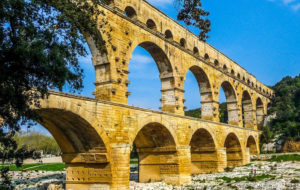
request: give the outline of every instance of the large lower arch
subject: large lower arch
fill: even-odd
[[[212,91],[210,82],[208,77],[204,70],[202,69],[198,66],[193,66],[188,69],[192,72],[196,79],[199,87],[199,92],[201,96],[201,118],[207,120],[213,120],[213,106]]]
[[[242,97],[242,112],[243,124],[245,128],[254,128],[254,122],[253,113],[253,109],[252,100],[250,94],[249,95],[248,91],[244,91]]]
[[[228,116],[228,123],[234,125],[239,125],[239,116],[238,112],[239,112],[236,95],[235,91],[231,84],[227,81],[226,81],[222,83],[221,86],[224,91],[226,99],[227,108]]]
[[[247,146],[245,147],[249,148],[250,155],[255,155],[259,154],[258,147],[258,146],[253,136],[249,136],[247,140]]]
[[[237,166],[239,166],[243,164],[243,155],[241,146],[240,142],[238,138],[234,133],[229,133],[231,134],[228,134],[225,141],[224,146],[226,148],[227,164],[228,167]]]
[[[260,130],[263,124],[264,116],[264,106],[262,101],[261,98],[257,98],[256,103],[256,116],[257,126],[259,130]]]
[[[207,173],[214,172],[218,172],[218,160],[215,143],[213,138],[211,134],[205,129],[201,128],[203,129],[199,129],[194,133],[190,142],[191,150],[191,173],[194,174]]]
[[[99,134],[90,123],[80,116],[70,111],[53,108],[45,108],[36,110],[41,117],[41,118],[38,122],[48,130],[54,137],[62,151],[62,158],[66,165],[66,188],[69,189],[88,189],[91,184],[105,187],[111,185],[111,168],[108,157],[108,152],[107,148]]]
[[[161,47],[154,43],[149,41],[145,41],[145,42],[140,43],[136,46],[139,46],[146,50],[146,51],[150,53],[156,64],[159,71],[159,75],[161,83],[161,90],[162,96],[161,101],[162,105],[161,109],[165,112],[176,112],[177,109],[178,111],[178,107],[176,107],[175,92],[175,83],[173,73],[173,69],[169,59],[167,55],[163,49]]]
[[[136,147],[138,155],[139,161],[139,181],[142,182],[159,181],[163,181],[170,184],[174,184],[174,178],[178,178],[179,173],[178,168],[178,161],[175,141],[172,135],[168,129],[162,125],[158,123],[150,123],[145,126],[140,130],[135,138],[134,143]]]

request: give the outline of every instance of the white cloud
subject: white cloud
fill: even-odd
[[[287,5],[288,4],[295,2],[297,0],[283,0],[283,3]]]
[[[291,8],[295,11],[296,11],[300,10],[300,3],[298,3],[291,6]]]
[[[281,4],[290,8],[294,11],[296,11],[300,10],[300,0],[267,0],[271,2],[276,2]]]
[[[130,61],[130,69],[136,70],[140,70],[144,68],[149,64],[153,62],[153,61],[152,57],[144,55],[138,54],[134,54],[133,53],[132,58]]]

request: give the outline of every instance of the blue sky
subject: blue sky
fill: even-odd
[[[208,42],[209,43],[245,68],[249,72],[253,74],[262,82],[267,85],[273,85],[287,75],[294,76],[300,74],[300,0],[231,0],[227,1],[221,0],[202,0],[204,9],[210,12],[209,18],[212,24]],[[134,50],[129,67],[130,72],[129,79],[131,83],[128,90],[133,93],[129,98],[129,104],[158,110],[160,106],[160,83],[158,70],[153,59],[146,51],[139,47]],[[80,58],[81,65],[85,72],[84,84],[84,88],[80,94],[91,97],[94,90],[95,75],[90,56]],[[186,106],[191,109],[200,107],[200,96],[196,80],[191,73],[189,73],[185,85],[185,98],[187,99]],[[177,12],[174,7],[173,0],[147,0],[175,20]],[[225,101],[224,94],[221,92],[220,102]],[[198,34],[198,30],[190,27],[188,28],[193,32]],[[38,127],[37,130],[45,131]]]

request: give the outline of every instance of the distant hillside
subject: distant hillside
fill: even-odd
[[[219,107],[220,111],[220,122],[225,123],[229,122],[228,121],[228,119],[227,104],[225,103],[221,103]],[[197,118],[201,118],[201,108],[196,108],[198,109],[194,109],[186,111],[185,112],[185,116],[187,116]]]

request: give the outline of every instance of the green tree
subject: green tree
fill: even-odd
[[[293,78],[291,77],[286,77],[276,84],[273,88],[275,92],[275,96],[272,101],[271,105],[269,109],[270,114],[276,114],[276,117],[271,121],[270,126],[270,131],[280,135],[280,138],[284,140],[293,140],[300,141],[300,75]]]
[[[16,132],[20,130],[21,125],[31,126],[35,124],[29,121],[41,120],[41,117],[32,109],[32,105],[39,107],[39,99],[47,97],[49,89],[61,89],[67,85],[72,92],[80,90],[83,87],[82,82],[83,72],[78,63],[78,56],[85,56],[87,52],[84,45],[85,40],[82,34],[88,34],[94,41],[100,52],[105,53],[105,43],[102,38],[98,29],[97,21],[98,15],[105,15],[96,6],[101,3],[109,3],[112,1],[106,0],[77,0],[73,1],[65,0],[0,0],[0,7],[0,103],[0,141],[0,145],[9,152],[4,159],[15,158],[19,154],[15,151],[17,146],[15,142],[12,138]],[[202,17],[208,15],[202,10],[200,0],[193,0],[191,5],[188,0],[176,0],[180,8],[178,18],[188,24],[199,28],[201,33],[199,36],[202,40],[206,39],[206,34],[209,30],[203,24],[208,23],[207,20],[202,21]],[[102,24],[106,24],[105,20]]]
[[[205,41],[210,36],[206,35],[210,32],[210,27],[211,23],[207,16],[209,16],[209,12],[205,11],[202,7],[202,3],[201,0],[175,0],[178,4],[180,9],[178,15],[177,14],[177,19],[183,21],[187,25],[191,25],[199,29],[200,29],[199,38],[200,40]]]

